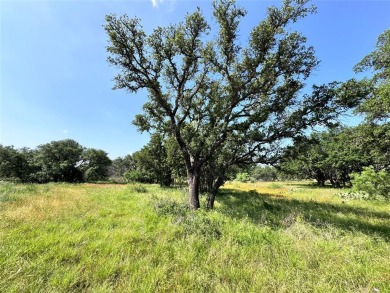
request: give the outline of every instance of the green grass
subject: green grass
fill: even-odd
[[[235,183],[227,184],[217,199],[215,211],[188,211],[185,190],[162,188],[152,185],[54,184],[40,185],[0,184],[0,292],[374,292],[375,288],[382,292],[390,292],[390,202],[343,200],[337,195],[340,191],[327,188],[318,188],[303,182],[270,184],[265,182],[252,184]]]

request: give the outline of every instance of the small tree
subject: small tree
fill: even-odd
[[[136,165],[137,174],[143,174],[143,181],[148,182],[155,182],[160,184],[160,186],[164,186],[166,187],[172,185],[172,168],[168,160],[168,155],[166,147],[166,141],[163,136],[158,134],[153,134],[148,144],[139,151],[134,153],[133,155]]]

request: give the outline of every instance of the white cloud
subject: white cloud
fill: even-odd
[[[158,7],[160,2],[161,3],[164,1],[162,0],[151,0],[153,7]]]
[[[66,134],[68,133],[68,130],[63,130],[63,133]]]

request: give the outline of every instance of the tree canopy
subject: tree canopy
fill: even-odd
[[[387,122],[390,117],[390,29],[388,29],[379,36],[377,42],[376,49],[371,53],[366,56],[356,65],[354,69],[356,73],[363,72],[363,71],[372,70],[374,74],[373,74],[372,78],[364,80],[360,83],[367,83],[371,85],[371,91],[366,96],[362,103],[357,107],[356,112],[365,114],[368,121],[378,121]]]

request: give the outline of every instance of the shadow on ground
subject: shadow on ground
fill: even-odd
[[[236,219],[246,218],[255,223],[267,225],[276,228],[287,227],[293,224],[299,217],[306,222],[318,227],[333,226],[348,231],[358,231],[368,235],[380,237],[387,241],[390,241],[390,213],[382,212],[341,204],[322,203],[313,201],[305,201],[285,198],[263,193],[259,194],[255,190],[246,192],[233,189],[225,189],[221,191],[217,200],[221,205],[220,211]]]
[[[335,189],[335,187],[330,184],[326,184],[323,186],[316,184],[318,183],[312,182],[310,183],[288,183],[285,185],[289,186],[302,188],[309,189],[325,189],[323,188],[330,189]],[[349,188],[348,186],[342,187],[344,186],[341,186],[337,189]]]

